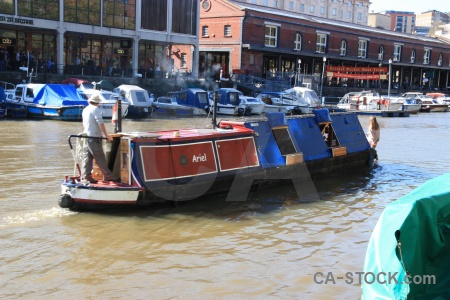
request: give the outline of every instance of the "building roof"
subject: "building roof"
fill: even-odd
[[[369,33],[375,33],[379,34],[381,33],[384,35],[389,36],[395,39],[399,37],[411,39],[422,42],[427,42],[440,43],[446,46],[448,43],[430,37],[392,31],[368,26],[369,25],[362,25],[323,18],[312,16],[307,15],[300,13],[289,11],[282,10],[275,8],[261,6],[259,5],[244,3],[232,0],[224,0],[235,5],[241,9],[246,10],[256,11],[262,13],[267,13],[275,15],[287,17],[309,21],[318,24],[317,28],[320,28],[320,24],[323,24],[356,30],[365,31]]]

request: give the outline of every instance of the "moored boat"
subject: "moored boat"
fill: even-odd
[[[154,100],[154,95],[149,93],[144,89],[138,86],[134,85],[120,85],[112,91],[122,96],[122,99],[128,102],[128,110],[126,116],[127,119],[133,119],[148,118],[152,113],[153,109],[152,104]]]
[[[6,114],[6,95],[4,91],[3,87],[0,87],[0,118],[4,118]]]
[[[123,207],[140,207],[163,201],[186,201],[207,195],[226,193],[233,200],[245,200],[250,189],[286,181],[311,184],[313,179],[362,170],[368,170],[372,166],[374,150],[370,148],[356,114],[352,113],[329,114],[327,109],[317,110],[315,115],[293,116],[288,117],[282,113],[270,113],[263,117],[246,118],[235,120],[222,120],[217,126],[213,116],[213,128],[203,129],[187,129],[150,132],[120,132],[115,135],[108,158],[112,170],[121,180],[114,183],[102,181],[102,174],[97,170],[94,175],[100,180],[94,184],[83,181],[79,174],[67,175],[61,185],[60,206],[76,210],[100,209],[117,205]],[[88,137],[72,136],[72,139],[81,140]],[[80,159],[76,158],[76,166],[80,165]],[[68,142],[72,150],[71,137]]]
[[[40,89],[32,103],[27,104],[27,113],[28,117],[46,119],[51,119],[69,121],[80,121],[82,118],[82,110],[89,104],[82,98],[81,98],[76,90],[73,86],[61,84],[47,84]]]
[[[314,90],[304,87],[296,86],[286,90],[284,92],[291,94],[294,98],[296,102],[294,104],[300,109],[302,114],[312,113],[313,109],[319,108],[322,104],[321,101]]]
[[[36,95],[39,91],[44,85],[44,84],[27,83],[15,85],[7,82],[7,86],[5,90],[6,98],[5,102],[6,110],[6,116],[13,118],[25,118],[28,116],[28,112],[27,108],[30,103],[33,103]]]
[[[236,89],[232,88],[220,88],[215,91],[209,92],[208,98],[209,96],[210,109],[214,109],[214,98],[217,94],[217,112],[218,114],[243,116],[252,114],[252,109],[250,105],[244,104],[242,100],[245,97],[242,92]]]
[[[339,108],[344,109],[348,111],[352,111],[377,110],[386,111],[407,110],[410,108],[403,105],[403,98],[383,96],[374,90],[365,90],[367,91],[354,92],[350,92],[344,95],[340,100],[336,106]]]
[[[24,83],[16,85],[13,89],[6,90],[6,99],[5,103],[8,117],[19,118],[29,117],[32,118],[51,119],[69,121],[74,121],[81,120],[81,115],[82,111],[87,105],[87,101],[81,98],[73,85],[59,84]]]
[[[367,280],[362,280],[362,299],[449,299],[450,276],[448,276],[448,266],[450,259],[450,230],[450,172],[430,180],[401,198],[387,205],[380,217],[372,233],[367,248],[362,278],[369,275]]]
[[[450,95],[443,93],[427,93],[426,96],[436,100],[437,101],[442,104],[444,104],[448,105],[448,106],[446,111],[450,111]]]
[[[127,116],[129,103],[127,100],[122,98],[120,94],[111,91],[105,90],[88,89],[83,91],[79,91],[80,95],[87,100],[93,96],[98,96],[100,99],[100,103],[99,108],[102,114],[103,118],[110,119],[113,117],[114,111],[114,107],[117,101],[120,100],[122,108],[121,111],[123,117]]]
[[[421,106],[420,111],[423,112],[446,112],[448,108],[448,104],[439,103],[436,99],[428,98],[426,97],[421,99]]]
[[[278,112],[282,112],[286,114],[301,114],[301,110],[298,106],[297,100],[294,100],[293,95],[286,92],[262,92],[256,97],[262,100],[261,101],[265,103],[265,106],[263,110],[264,113]]]
[[[209,108],[208,93],[204,90],[200,88],[187,88],[180,91],[172,92],[168,93],[168,96],[175,98],[178,105],[184,106],[190,110],[193,116],[197,116],[206,115]]]
[[[157,114],[163,114],[181,116],[194,116],[194,107],[190,106],[182,105],[179,104],[176,97],[172,96],[161,96],[156,99],[152,104],[153,108],[153,112]]]

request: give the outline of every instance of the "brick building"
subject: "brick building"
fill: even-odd
[[[202,77],[209,71],[217,71],[219,64],[226,74],[237,69],[245,70],[255,76],[267,78],[292,74],[300,69],[302,74],[322,74],[324,59],[327,66],[377,67],[381,64],[385,69],[391,60],[393,86],[403,85],[407,88],[418,88],[425,82],[424,77],[432,78],[428,82],[434,86],[445,87],[449,85],[450,49],[449,44],[442,40],[379,29],[366,26],[309,16],[299,13],[254,5],[231,0],[202,0],[200,9],[199,73]],[[378,84],[365,79],[365,81],[351,83],[360,86],[367,87]],[[327,78],[325,84],[341,84],[343,79]]]

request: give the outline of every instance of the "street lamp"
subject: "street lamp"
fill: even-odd
[[[377,104],[377,108],[378,110],[380,109],[381,95],[382,91],[381,80],[381,70],[383,63],[383,59],[380,59],[379,68],[379,99]]]
[[[391,83],[391,73],[392,63],[392,59],[389,59],[389,66],[388,81],[389,79],[388,86],[388,99],[390,99]]]
[[[301,66],[301,59],[298,59],[298,69],[297,73],[296,82],[295,86],[300,86],[300,82]]]
[[[323,67],[321,81],[320,94],[320,98],[322,101],[323,103],[322,96],[323,83],[324,79],[325,67],[327,58],[325,57],[323,57]]]

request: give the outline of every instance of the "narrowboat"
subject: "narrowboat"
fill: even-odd
[[[150,205],[156,202],[170,202],[186,201],[213,194],[227,194],[227,199],[244,202],[250,190],[266,187],[279,182],[293,182],[296,188],[303,183],[311,184],[317,178],[370,169],[373,164],[374,150],[370,148],[356,113],[338,113],[330,114],[327,109],[316,109],[313,114],[297,116],[287,116],[283,113],[269,113],[264,116],[225,120],[216,123],[216,111],[213,112],[212,127],[204,129],[186,129],[149,132],[122,132],[120,126],[106,152],[110,168],[116,176],[121,178],[118,182],[104,181],[101,173],[94,164],[93,178],[99,179],[97,183],[90,183],[81,178],[80,166],[81,158],[77,156],[82,141],[89,137],[77,135],[71,135],[68,140],[75,162],[74,173],[65,176],[61,184],[60,206],[74,210],[92,210],[110,208],[137,208]]]

